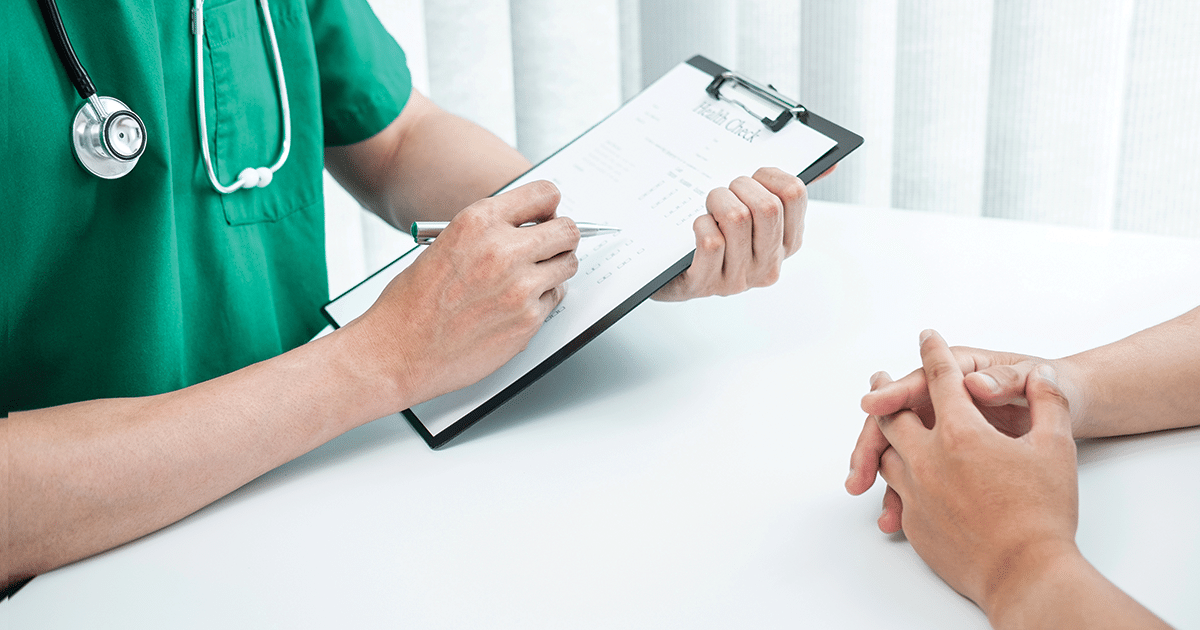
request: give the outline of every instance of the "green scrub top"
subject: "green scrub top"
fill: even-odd
[[[363,0],[272,0],[270,4],[290,101],[292,141],[289,157],[268,187],[219,195],[210,184],[200,155],[190,3],[177,0],[59,0],[60,12],[74,48],[100,95],[120,99],[144,120],[149,142],[135,169],[123,178],[108,181],[91,175],[76,162],[71,148],[70,123],[81,101],[68,80],[34,0],[8,3],[0,33],[0,162],[3,331],[0,371],[0,403],[6,412],[98,398],[151,395],[188,386],[269,358],[305,342],[324,325],[318,309],[328,298],[322,189],[323,147],[353,143],[372,136],[394,120],[410,96],[411,80],[402,51]],[[210,148],[219,180],[229,185],[243,168],[269,166],[277,159],[283,131],[268,37],[255,0],[211,0],[205,3],[204,79]]]

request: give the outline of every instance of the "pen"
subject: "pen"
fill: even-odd
[[[410,229],[411,234],[417,244],[427,244],[433,241],[449,224],[448,222],[414,222]],[[581,237],[587,237],[615,233],[621,231],[621,228],[594,223],[579,222],[575,223],[580,232]]]

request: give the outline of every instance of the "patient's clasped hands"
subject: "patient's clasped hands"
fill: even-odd
[[[1074,541],[1078,511],[1075,446],[1072,436],[1070,404],[1057,382],[1057,374],[1052,366],[1020,355],[973,356],[960,350],[957,357],[935,331],[924,331],[919,344],[923,368],[894,383],[877,373],[862,406],[871,414],[856,447],[847,488],[856,495],[870,487],[877,469],[889,486],[879,527],[888,533],[902,528],[917,553],[954,588],[977,603],[990,615],[1009,601],[1022,598],[1027,575],[1040,573],[1078,555]]]
[[[939,334],[928,329],[920,335],[921,368],[894,382],[883,372],[874,375],[861,407],[869,414],[854,450],[846,489],[857,496],[870,488],[877,473],[888,483],[878,527],[887,534],[903,530],[915,551],[952,587],[978,604],[995,628],[1053,627],[1057,628],[1168,627],[1109,581],[1084,558],[1075,543],[1078,509],[1075,437],[1114,434],[1113,427],[1089,418],[1089,399],[1097,396],[1095,369],[1108,364],[1106,348],[1052,362],[1024,355],[948,346]],[[1187,326],[1187,316],[1167,326]]]

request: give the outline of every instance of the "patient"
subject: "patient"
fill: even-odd
[[[903,530],[915,550],[947,583],[981,607],[995,628],[1051,627],[1056,628],[1167,628],[1166,624],[1112,584],[1084,559],[1074,542],[1079,510],[1074,439],[1132,434],[1200,424],[1200,307],[1196,310],[1112,344],[1053,361],[1023,355],[949,346],[935,331],[922,332],[920,347],[922,367],[897,381],[877,372],[861,405],[869,415],[852,454],[846,489],[856,496],[870,488],[878,471],[888,484],[878,525],[885,534]]]

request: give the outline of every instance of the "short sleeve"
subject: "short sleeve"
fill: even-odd
[[[321,104],[326,147],[352,144],[371,137],[383,129],[397,117],[410,96],[412,88],[411,75],[402,49],[381,23],[365,0],[310,0],[309,11],[320,77]]]

